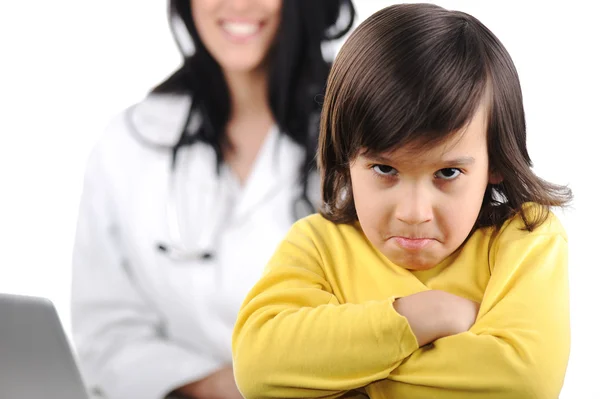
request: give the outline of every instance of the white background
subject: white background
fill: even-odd
[[[85,162],[91,148],[109,119],[126,106],[143,98],[147,90],[162,79],[178,65],[179,57],[166,24],[166,1],[130,0],[79,1],[74,0],[3,1],[0,10],[0,248],[0,292],[28,294],[48,297],[54,301],[67,331],[69,327],[70,257]],[[560,214],[570,236],[570,266],[572,325],[572,350],[568,372],[561,398],[600,398],[600,348],[597,331],[600,299],[597,227],[600,223],[595,196],[598,192],[597,148],[599,129],[600,24],[591,11],[596,2],[498,1],[437,1],[439,5],[467,12],[477,17],[497,35],[511,53],[521,77],[528,125],[528,142],[536,171],[546,179],[571,186],[575,194],[573,208]],[[392,1],[356,0],[360,20]]]

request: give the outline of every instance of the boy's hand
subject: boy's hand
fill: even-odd
[[[470,300],[440,290],[430,290],[396,299],[393,305],[396,311],[407,318],[411,328],[417,339],[419,346],[423,346],[443,337],[460,333],[467,331],[474,324],[480,305]]]

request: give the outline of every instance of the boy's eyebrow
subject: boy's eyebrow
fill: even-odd
[[[471,165],[475,163],[475,159],[473,157],[469,156],[464,156],[453,159],[445,160],[443,160],[440,162],[445,165],[458,166],[467,166]]]
[[[474,157],[468,156],[461,156],[453,159],[449,159],[441,160],[438,162],[431,162],[431,164],[440,165],[448,167],[467,166],[471,165],[475,163]],[[392,159],[385,156],[381,154],[371,154],[367,155],[364,155],[364,157],[374,162],[380,163],[388,165],[395,163]]]

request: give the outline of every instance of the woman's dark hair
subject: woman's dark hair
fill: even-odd
[[[338,39],[350,30],[354,21],[355,11],[351,0],[283,0],[280,26],[269,55],[269,104],[275,119],[281,131],[306,149],[305,163],[302,167],[302,174],[305,196],[308,173],[313,168],[318,138],[319,105],[315,99],[324,89],[331,65],[323,57],[321,46],[324,41]],[[192,15],[190,0],[170,0],[169,9],[171,29],[184,58],[182,66],[163,82],[153,89],[152,93],[169,93],[189,95],[191,99],[190,110],[178,143],[173,147],[173,164],[179,148],[200,141],[211,145],[217,155],[217,167],[222,162],[224,146],[228,144],[225,133],[225,126],[230,117],[230,100],[226,81],[219,65],[206,49],[197,32]],[[194,50],[191,55],[186,53],[176,28],[182,23],[192,41]],[[193,122],[198,115],[202,122],[199,127]]]
[[[323,216],[336,223],[351,223],[357,220],[348,167],[360,152],[380,153],[396,149],[410,143],[427,147],[443,141],[466,125],[473,117],[480,104],[488,104],[487,138],[490,170],[502,178],[501,184],[488,184],[479,216],[474,228],[493,226],[499,228],[510,216],[520,213],[528,230],[533,230],[548,217],[549,206],[565,206],[572,198],[570,189],[544,181],[534,174],[526,145],[526,129],[522,95],[518,75],[510,56],[498,39],[477,19],[463,12],[451,11],[429,4],[404,4],[387,7],[368,18],[347,39],[334,62],[327,84],[322,114],[318,154],[322,176]],[[535,202],[542,205],[533,217],[527,218],[522,205],[527,202]]]

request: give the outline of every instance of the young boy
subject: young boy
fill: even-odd
[[[571,195],[569,188],[549,184],[534,174],[526,147],[524,113],[518,77],[510,57],[498,39],[474,17],[425,4],[391,6],[371,16],[351,35],[337,56],[328,83],[323,109],[319,154],[324,205],[321,213],[297,222],[272,258],[262,278],[244,301],[233,335],[234,370],[238,387],[246,398],[333,398],[363,395],[373,398],[557,398],[562,386],[569,353],[569,329],[566,233],[548,207],[566,205]]]

